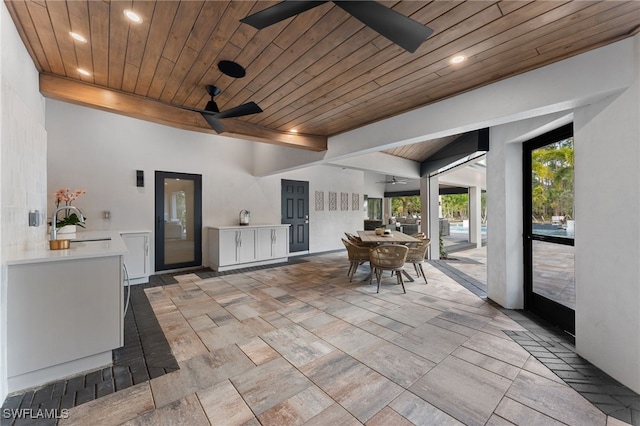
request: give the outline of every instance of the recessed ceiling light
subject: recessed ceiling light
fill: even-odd
[[[293,133],[298,133],[298,130],[296,129],[291,129],[290,132]]]
[[[458,64],[465,61],[466,59],[467,58],[463,55],[456,55],[451,58],[450,61],[451,64]]]
[[[142,22],[142,18],[134,12],[130,10],[124,10],[123,12],[126,17],[130,20],[137,23],[141,23]]]
[[[76,70],[81,74],[85,76],[91,76],[91,73],[83,69],[79,68]]]
[[[87,42],[87,39],[81,35],[77,33],[73,32],[69,32],[69,35],[76,40],[80,42],[85,43]]]

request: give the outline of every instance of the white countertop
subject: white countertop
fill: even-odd
[[[7,265],[13,265],[78,259],[122,255],[128,252],[120,231],[85,231],[74,234],[68,234],[63,237],[71,239],[70,248],[61,250],[50,250],[48,240],[30,249],[9,249],[7,254],[6,261]],[[63,235],[58,235],[60,240]]]
[[[242,228],[240,229],[251,228],[262,228],[269,227],[267,228],[280,227],[288,227],[291,225],[289,224],[258,224],[254,225],[239,225],[217,226],[210,226],[207,228],[213,229],[217,229],[221,230],[226,229],[235,229]]]

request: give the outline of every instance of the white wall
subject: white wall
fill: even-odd
[[[15,247],[28,247],[44,242],[43,224],[38,228],[28,226],[28,212],[33,209],[42,212],[46,209],[46,133],[44,129],[44,100],[38,92],[38,74],[29,55],[23,45],[4,3],[0,7],[0,182],[2,189],[0,200],[0,259],[2,267],[0,293],[0,401],[4,401],[7,391],[6,350],[6,268],[5,259],[7,251]]]
[[[576,111],[574,124],[575,138],[575,193],[576,241],[575,253],[576,283],[576,347],[579,354],[634,390],[640,393],[640,80],[640,36],[636,36],[635,83],[621,95]]]
[[[52,195],[58,188],[85,189],[88,193],[73,203],[87,216],[86,230],[122,230],[141,229],[154,230],[154,171],[168,171],[201,174],[203,184],[203,226],[237,225],[239,211],[245,209],[251,211],[251,224],[281,223],[280,185],[282,179],[304,180],[310,183],[310,253],[343,248],[340,238],[344,231],[354,231],[362,228],[362,210],[353,211],[351,202],[353,193],[359,194],[359,208],[362,209],[363,187],[363,172],[326,166],[318,166],[262,178],[252,176],[254,158],[253,147],[259,143],[181,130],[92,109],[47,99],[48,161],[48,192]],[[328,191],[349,193],[349,211],[328,211]],[[324,191],[325,211],[315,211],[315,191]],[[145,184],[143,188],[136,187],[135,170],[144,170]],[[203,262],[208,265],[206,232],[203,244]],[[111,211],[111,220],[103,219],[105,210]],[[48,208],[52,210],[54,201],[50,196]]]

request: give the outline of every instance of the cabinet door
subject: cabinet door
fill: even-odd
[[[238,257],[238,262],[241,263],[251,262],[256,260],[256,229],[241,229],[237,231],[239,234]]]
[[[274,235],[272,252],[272,256],[276,258],[287,257],[288,255],[289,239],[288,235],[289,227],[278,227],[274,229]]]
[[[219,235],[219,262],[220,266],[230,265],[238,263],[238,252],[239,238],[238,231],[233,229],[229,230],[220,230]]]
[[[257,242],[257,260],[269,259],[273,257],[272,248],[273,228],[258,228],[257,231],[258,235]]]
[[[124,262],[130,279],[145,277],[148,275],[148,235],[144,234],[122,234],[122,237],[127,247],[128,251],[124,256]]]

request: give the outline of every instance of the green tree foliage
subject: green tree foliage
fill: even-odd
[[[392,197],[391,202],[392,215],[395,217],[405,217],[410,215],[419,214],[421,211],[421,201],[420,196],[405,196],[401,197]]]
[[[441,200],[442,214],[444,218],[452,220],[463,220],[468,219],[469,205],[469,201],[468,194],[450,194],[448,195],[442,195]]]
[[[564,216],[568,218],[573,217],[574,156],[573,137],[540,148],[532,151],[532,202],[534,219],[544,222],[549,222],[552,216]]]
[[[468,194],[450,194],[441,196],[441,202],[443,218],[455,221],[460,221],[468,219],[469,215],[469,199]],[[483,224],[487,222],[487,194],[483,192],[481,195],[481,220]]]

